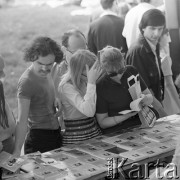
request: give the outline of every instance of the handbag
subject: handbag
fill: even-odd
[[[140,126],[143,128],[149,127],[153,127],[155,122],[159,117],[159,116],[158,112],[154,109],[152,105],[148,105],[150,106],[142,106],[142,108],[138,113],[140,120],[142,125]],[[131,75],[127,80],[127,85],[128,83],[129,88],[128,90],[133,100],[139,99],[141,94],[142,94],[140,85],[140,81],[139,74],[135,75]]]

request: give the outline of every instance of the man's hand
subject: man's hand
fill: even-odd
[[[57,111],[56,112],[55,117],[57,117],[61,116],[62,112],[62,105],[59,99],[57,98],[55,98],[54,105]]]

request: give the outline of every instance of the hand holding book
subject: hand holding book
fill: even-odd
[[[144,95],[146,94],[141,94],[140,98],[142,98],[142,100],[140,102],[141,105],[144,106],[148,106],[152,104],[153,102],[153,98],[152,94],[148,94]]]

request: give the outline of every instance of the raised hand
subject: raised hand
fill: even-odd
[[[91,68],[90,70],[87,64],[86,66],[86,70],[88,81],[88,83],[95,84],[97,79],[98,79],[102,72],[100,65],[98,60],[96,60],[96,61]]]

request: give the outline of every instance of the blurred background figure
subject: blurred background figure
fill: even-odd
[[[131,8],[132,8],[138,5],[139,4],[138,0],[124,0],[124,2],[128,4],[130,7]]]
[[[130,9],[138,4],[137,0],[118,0],[118,15],[124,19],[125,17],[125,16]],[[99,2],[95,4],[97,5],[92,7],[92,12],[90,16],[90,22],[92,22],[100,17],[103,12],[104,12],[102,7],[100,3],[100,0],[96,0]],[[82,2],[83,4],[83,1]]]
[[[8,103],[7,103],[5,98],[4,95],[3,83],[2,83],[1,79],[4,79],[5,76],[4,69],[5,66],[3,58],[0,55],[0,152],[3,151],[5,151],[9,153],[13,153],[14,147],[14,135],[16,123],[14,116],[12,112],[9,107]]]
[[[171,68],[172,64],[172,61],[170,55],[169,44],[171,41],[169,33],[167,29],[165,29],[160,39],[160,50],[161,64],[162,70],[164,77],[164,91],[165,89],[164,96],[163,105],[166,112],[169,115],[175,114],[180,112],[180,99],[173,81],[172,75],[173,75]]]
[[[62,45],[61,49],[63,52],[63,60],[60,64],[56,63],[54,64],[52,69],[51,72],[52,77],[55,85],[55,89],[57,97],[58,97],[58,88],[60,81],[62,77],[67,71],[70,59],[73,54],[79,49],[87,49],[87,44],[86,39],[84,35],[80,30],[76,29],[72,29],[67,31],[62,35]]]
[[[155,8],[151,3],[151,0],[140,0],[140,3],[136,6],[129,10],[130,11],[126,14],[124,28],[122,34],[126,39],[126,41],[128,48],[138,39],[139,35],[140,35],[139,24],[141,20],[143,13],[150,9]]]
[[[119,9],[117,0],[101,0],[101,5],[104,10],[103,12],[97,20],[92,22],[90,25],[88,33],[88,46],[89,50],[97,55],[98,51],[104,48],[105,46],[110,45],[117,48],[122,49],[123,52],[126,52],[127,50],[125,39],[122,35],[122,31],[124,26],[124,22],[123,18],[119,17],[118,14]]]
[[[118,5],[119,10],[118,15],[124,19],[125,19],[125,17],[128,12],[131,8],[131,6],[126,2],[120,2]]]

